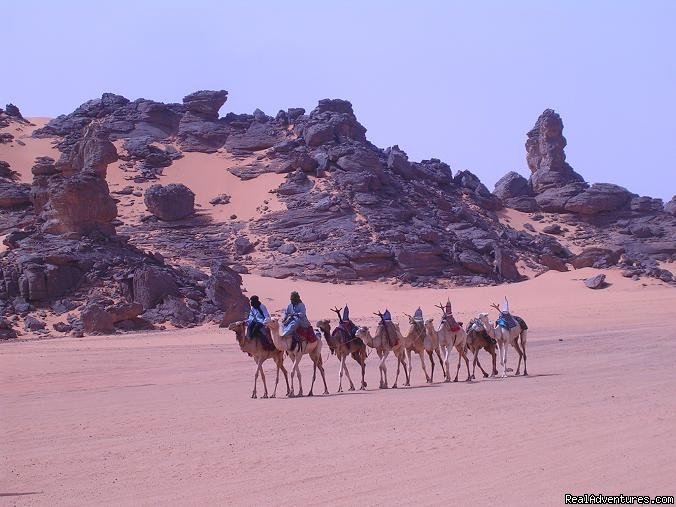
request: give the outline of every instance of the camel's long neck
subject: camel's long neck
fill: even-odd
[[[287,340],[281,337],[279,333],[279,328],[274,326],[270,327],[273,343],[278,350],[286,350],[290,348]]]

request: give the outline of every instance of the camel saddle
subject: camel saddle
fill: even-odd
[[[445,324],[447,324],[450,330],[450,331],[454,333],[459,331],[461,329],[461,325],[462,323],[459,324],[454,318],[452,314],[445,314],[442,320]]]
[[[310,343],[314,343],[317,339],[316,335],[312,326],[305,327],[300,327],[296,330],[296,334],[298,335],[300,339],[304,340]]]

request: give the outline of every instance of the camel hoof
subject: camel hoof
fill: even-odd
[[[392,389],[398,389],[397,383],[396,385],[395,383],[392,387]]]
[[[272,398],[276,398],[276,394],[272,394],[270,397],[272,400]]]
[[[328,390],[324,391],[323,395],[328,395],[330,394]]]
[[[487,373],[483,373],[484,378],[487,378],[489,375]]]
[[[269,397],[267,396],[269,395],[265,394],[260,398],[262,399],[266,399]]]
[[[506,371],[508,372],[512,372],[514,371],[513,368],[507,368]]]
[[[453,381],[454,383],[458,382],[458,378],[456,377]]]
[[[252,394],[251,398],[254,399],[258,398],[257,397],[257,396],[256,394]]]
[[[349,389],[349,391],[355,391],[355,387],[353,386],[352,385]]]
[[[524,371],[523,376],[528,376],[528,373]]]
[[[337,391],[337,393],[342,393],[343,392],[342,388],[339,388]]]

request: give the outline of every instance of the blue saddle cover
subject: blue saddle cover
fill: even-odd
[[[506,329],[510,330],[515,327],[516,327],[517,323],[513,317],[509,314],[501,313],[496,322],[497,325]]]

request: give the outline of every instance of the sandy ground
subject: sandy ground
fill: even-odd
[[[583,288],[579,280],[595,271],[583,270],[570,273],[549,273],[528,282],[503,287],[448,290],[407,289],[381,284],[335,285],[244,277],[250,293],[259,292],[274,311],[282,307],[290,289],[298,288],[310,307],[312,319],[330,315],[329,306],[350,301],[353,315],[360,322],[387,304],[397,317],[419,304],[432,316],[433,304],[450,296],[459,317],[465,318],[506,293],[514,309],[529,322],[529,377],[425,385],[418,361],[414,360],[413,388],[378,391],[375,355],[367,362],[368,391],[299,399],[251,400],[254,363],[240,352],[230,331],[212,328],[150,334],[6,343],[0,349],[1,392],[0,505],[192,505],[215,504],[258,505],[321,504],[354,505],[452,504],[457,505],[562,505],[565,493],[675,494],[676,403],[675,342],[676,290],[657,283],[642,285],[609,272],[610,287],[599,292]],[[337,361],[330,356],[326,365],[329,391],[337,392]],[[311,371],[307,357],[303,362],[303,378],[307,391]],[[274,379],[270,363],[266,368],[270,390]],[[508,354],[512,367],[516,353]]]
[[[52,144],[54,140],[50,138],[39,139],[30,137],[33,131],[45,125],[51,118],[36,118],[27,119],[34,125],[21,124],[16,122],[11,123],[9,127],[2,129],[3,132],[11,133],[15,138],[13,142],[8,144],[0,144],[0,159],[8,162],[12,170],[17,171],[20,175],[19,181],[28,183],[32,183],[32,177],[31,168],[33,165],[35,157],[40,156],[49,156],[58,161],[60,153]]]

